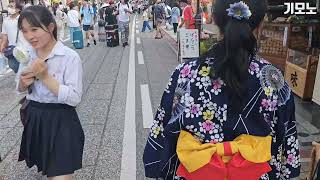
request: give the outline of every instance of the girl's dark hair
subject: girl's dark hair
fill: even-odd
[[[22,11],[18,20],[18,25],[19,29],[22,29],[22,22],[25,18],[29,24],[34,27],[39,27],[48,32],[47,26],[48,27],[52,22],[54,25],[53,35],[56,40],[57,40],[57,25],[53,16],[51,12],[45,7],[40,5],[35,5],[37,6],[30,6],[25,9]]]
[[[267,4],[266,0],[243,0],[249,7],[252,13],[251,17],[247,20],[245,19],[239,20],[229,16],[227,10],[232,3],[240,2],[240,0],[216,0],[213,11],[214,20],[223,36],[223,40],[211,49],[206,55],[214,55],[216,60],[216,64],[215,68],[212,67],[210,73],[211,78],[220,77],[224,80],[228,88],[229,102],[232,111],[236,112],[240,112],[243,108],[245,102],[243,102],[244,98],[247,94],[248,69],[252,58],[256,55],[257,49],[257,41],[253,33],[253,32],[260,24],[264,18],[267,10]]]
[[[14,3],[15,1],[15,9],[18,9],[20,12],[18,13],[22,13],[21,12],[23,8],[23,6],[19,0],[15,0]]]

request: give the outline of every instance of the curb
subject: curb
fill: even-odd
[[[161,26],[160,28],[163,33],[164,31],[164,36],[166,40],[167,40],[170,47],[174,53],[178,55],[178,44],[173,37],[170,36],[170,34],[168,34],[166,30],[164,30]]]

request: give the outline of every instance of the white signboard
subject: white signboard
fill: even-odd
[[[192,58],[199,57],[199,38],[198,29],[180,29],[179,35],[180,47],[180,52],[181,58]]]

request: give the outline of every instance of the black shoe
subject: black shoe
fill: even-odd
[[[95,39],[94,41],[94,45],[98,44],[97,43]]]
[[[127,44],[123,43],[122,46],[125,47],[126,45]]]
[[[87,47],[91,46],[90,45],[90,43],[87,43]]]

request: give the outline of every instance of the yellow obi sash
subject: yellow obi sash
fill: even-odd
[[[209,163],[213,155],[217,153],[222,159],[226,164],[230,160],[233,154],[239,152],[243,158],[253,163],[263,163],[269,161],[271,158],[271,143],[272,137],[270,136],[262,137],[244,134],[241,135],[232,141],[214,144],[208,143],[203,144],[200,142],[188,132],[182,130],[180,133],[177,144],[176,152],[181,163],[190,173],[195,171]]]

